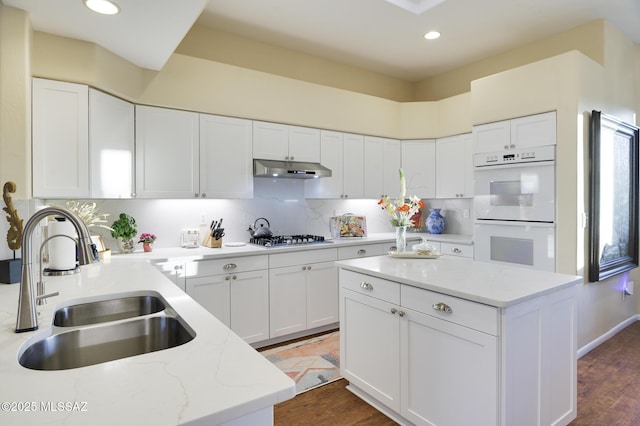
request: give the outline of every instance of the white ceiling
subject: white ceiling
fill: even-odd
[[[98,17],[85,9],[81,0],[0,0],[6,5],[26,10],[30,13],[33,27],[37,30],[95,42],[140,66],[157,70],[161,68],[197,18],[199,24],[231,33],[412,81],[416,81],[598,19],[607,19],[635,42],[640,44],[640,0],[312,0],[116,0],[123,12],[115,17]],[[439,30],[443,37],[434,41],[426,41],[421,35],[430,30]],[[418,14],[400,8],[391,3],[403,4],[416,9],[427,7],[425,12]]]

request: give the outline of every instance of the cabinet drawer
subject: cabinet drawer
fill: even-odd
[[[407,285],[401,286],[401,306],[483,332],[496,336],[498,335],[498,309],[493,307],[447,295],[418,288]],[[450,308],[451,312],[445,312],[437,307],[441,305],[444,310],[445,306],[438,304],[444,304]]]
[[[473,258],[474,254],[473,247],[472,245],[457,244],[449,243],[442,242],[440,252],[445,255],[450,255],[462,257]]]
[[[400,284],[389,281],[368,275],[341,269],[339,277],[340,282],[340,286],[356,292],[377,298],[396,305],[400,304]]]
[[[344,260],[365,257],[376,256],[385,254],[384,248],[384,244],[380,243],[374,244],[364,244],[352,246],[338,248],[338,260]]]
[[[216,275],[234,272],[244,272],[264,269],[268,269],[268,255],[260,255],[258,256],[249,256],[233,258],[195,260],[187,263],[187,277]]]
[[[336,249],[320,249],[316,250],[305,250],[276,254],[269,254],[269,268],[276,268],[307,264],[333,261],[337,261],[337,253]]]

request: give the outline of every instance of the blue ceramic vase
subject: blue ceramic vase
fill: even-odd
[[[434,234],[440,234],[444,231],[446,224],[445,218],[439,213],[441,209],[433,208],[435,209],[430,209],[430,213],[425,222],[427,232]]]

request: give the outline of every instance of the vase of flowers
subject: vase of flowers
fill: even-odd
[[[157,236],[151,233],[142,233],[139,238],[138,244],[139,243],[143,243],[143,248],[144,252],[151,252],[152,250],[152,243],[156,240]]]
[[[406,199],[406,186],[404,173],[402,169],[399,169],[400,181],[400,193],[398,199],[392,199],[389,197],[384,197],[378,201],[378,205],[390,216],[390,224],[396,228],[396,251],[401,252],[406,251],[406,229],[415,225],[411,219],[419,210],[425,206],[424,202],[416,196],[412,196]]]

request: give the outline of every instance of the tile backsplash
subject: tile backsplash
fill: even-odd
[[[302,180],[255,178],[254,183],[254,198],[243,200],[217,199],[127,200],[95,200],[100,213],[110,213],[109,224],[114,221],[122,211],[136,218],[138,233],[150,232],[159,236],[154,245],[159,248],[180,246],[180,230],[187,228],[200,228],[204,233],[210,222],[224,217],[225,242],[241,241],[246,243],[250,236],[247,230],[257,218],[264,217],[270,222],[271,230],[276,234],[304,233],[330,236],[329,220],[331,216],[349,213],[366,216],[368,233],[393,232],[387,216],[378,207],[377,200],[369,199],[345,200],[321,200],[304,198],[304,184]],[[447,221],[446,233],[472,234],[473,229],[472,218],[464,218],[464,211],[472,209],[472,199],[455,199],[437,200],[425,200],[428,208],[440,208]],[[103,235],[107,247],[115,249],[117,244],[108,231],[92,228],[92,233]],[[54,200],[47,204],[65,205],[65,200]]]

